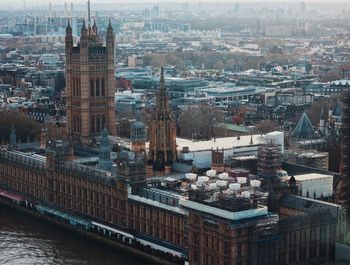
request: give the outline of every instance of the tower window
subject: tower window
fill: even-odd
[[[81,96],[81,83],[80,80],[81,82],[80,78],[81,77],[77,78],[77,96]]]
[[[96,115],[96,131],[98,134],[101,130],[101,116],[100,115]]]
[[[76,116],[73,116],[73,130],[75,133],[76,129]],[[74,90],[73,89],[73,91],[74,91]]]
[[[92,78],[90,81],[90,96],[93,97],[95,96],[95,92],[94,81]]]
[[[103,77],[101,80],[101,96],[105,96],[105,80]]]
[[[76,84],[76,80],[73,76],[72,81],[73,88],[72,91],[72,96],[75,96]]]
[[[106,118],[104,114],[102,116],[102,129],[101,127],[102,131],[105,127],[106,129]]]
[[[96,96],[99,97],[100,95],[100,80],[98,77],[96,80]]]
[[[78,115],[77,120],[78,124],[77,129],[80,133],[81,131],[81,117],[79,116]]]
[[[95,133],[95,117],[93,114],[90,118],[90,133]]]

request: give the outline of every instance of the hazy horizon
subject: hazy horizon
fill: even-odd
[[[91,4],[111,4],[130,3],[134,4],[141,3],[170,3],[183,2],[196,3],[201,2],[212,3],[219,2],[236,3],[234,2],[241,3],[247,3],[245,2],[254,3],[267,3],[276,2],[299,3],[303,2],[308,3],[347,3],[350,5],[350,0],[337,0],[333,1],[325,0],[302,0],[304,1],[298,0],[217,0],[219,1],[211,0],[135,0],[117,0],[119,1],[113,0],[91,0]],[[59,3],[53,0],[16,0],[10,2],[6,0],[0,0],[0,4],[12,5],[16,4],[23,5],[24,3],[29,4],[38,4],[38,5],[47,3],[51,2],[52,4],[57,5],[64,4],[64,2],[71,2],[79,4],[87,3],[87,0],[64,0]]]

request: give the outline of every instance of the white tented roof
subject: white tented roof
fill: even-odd
[[[293,177],[297,180],[295,181],[306,181],[310,180],[325,179],[329,178],[333,179],[333,177],[334,176],[330,175],[315,173],[307,173],[309,174],[296,175]]]
[[[190,152],[191,151],[193,152],[198,151],[209,150],[214,149],[215,151],[218,147],[219,150],[242,146],[249,146],[251,141],[251,137],[252,136],[249,135],[245,136],[240,136],[239,141],[237,137],[232,137],[218,138],[210,140],[204,141],[194,141],[186,139],[181,138],[177,138],[176,141],[178,148],[178,150],[182,150],[183,147],[188,147]],[[257,145],[263,143],[263,138],[259,135],[253,135],[253,145]]]

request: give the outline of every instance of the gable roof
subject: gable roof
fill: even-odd
[[[299,139],[309,139],[313,138],[314,134],[314,129],[312,124],[306,113],[304,112],[295,128],[292,133],[292,137]]]

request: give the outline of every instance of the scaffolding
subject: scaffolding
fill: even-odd
[[[260,177],[267,179],[273,179],[277,177],[278,173],[282,168],[282,154],[281,156],[280,146],[271,141],[266,143],[262,145],[258,148],[257,173]]]

